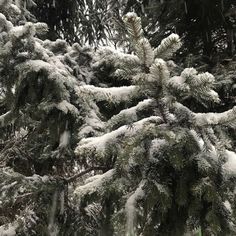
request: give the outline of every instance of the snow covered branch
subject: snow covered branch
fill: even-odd
[[[76,149],[75,148],[75,153],[78,155],[85,152],[90,153],[91,151],[95,151],[100,154],[103,155],[105,154],[105,151],[108,144],[110,144],[117,143],[118,139],[122,137],[122,139],[125,138],[130,137],[135,134],[147,125],[149,125],[153,123],[155,124],[157,123],[158,124],[162,122],[161,118],[157,116],[150,116],[134,123],[133,124],[130,128],[126,125],[119,128],[118,129],[98,137],[95,137],[85,138],[80,141]]]
[[[112,180],[112,179],[115,174],[115,170],[113,169],[112,169],[102,174],[96,175],[91,177],[86,180],[85,185],[82,185],[78,187],[74,190],[74,194],[78,196],[80,198],[85,195],[90,194],[94,192],[98,192],[103,190],[104,185],[108,182]]]
[[[233,108],[227,111],[220,113],[195,113],[194,116],[195,125],[197,126],[218,125],[225,125],[236,122],[236,106],[233,107]]]
[[[177,34],[173,34],[173,33],[166,38],[162,40],[160,45],[154,50],[155,57],[161,58],[165,59],[171,57],[181,46],[182,45],[179,37]]]
[[[81,171],[81,172],[70,177],[66,178],[66,182],[69,183],[70,183],[77,180],[79,178],[92,171],[97,170],[104,170],[105,168],[106,167],[98,166],[93,166],[95,167],[91,167],[83,171]]]
[[[143,188],[146,182],[145,180],[142,180],[139,185],[137,189],[135,191],[128,199],[126,203],[125,208],[127,216],[127,221],[126,225],[127,229],[126,230],[127,236],[132,235],[136,235],[135,230],[135,225],[136,211],[136,207],[137,201],[141,199],[144,195],[145,194]]]
[[[133,12],[128,12],[123,18],[124,23],[126,24],[126,28],[133,41],[135,41],[135,43],[140,39],[142,38],[143,34],[143,32],[141,22],[141,18],[137,16],[137,14]]]
[[[106,100],[108,101],[117,103],[123,101],[129,101],[131,97],[136,95],[137,93],[137,87],[133,85],[132,86],[128,86],[116,87],[106,88],[96,87],[92,85],[84,85],[79,87],[78,86],[77,93],[80,94],[84,94],[91,95],[94,99],[96,101],[102,101]]]
[[[126,124],[127,122],[129,123],[137,121],[138,119],[139,114],[141,114],[147,109],[153,106],[154,100],[150,99],[145,99],[137,104],[136,106],[130,108],[124,109],[116,115],[115,115],[109,120],[108,121],[106,126],[109,127],[116,127],[117,125],[121,125],[119,126]]]

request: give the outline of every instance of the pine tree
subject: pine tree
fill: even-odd
[[[25,13],[25,8],[21,9],[21,4],[15,4],[10,0],[0,1],[0,183],[0,235],[71,235],[73,231],[73,219],[75,211],[69,207],[68,192],[68,185],[71,177],[77,172],[74,151],[77,140],[77,130],[84,122],[84,118],[91,113],[96,114],[95,105],[84,96],[80,88],[92,80],[90,64],[92,52],[88,47],[81,48],[78,44],[70,45],[63,40],[50,41],[39,39],[49,29],[45,23],[36,23],[28,22]]]
[[[154,50],[144,35],[139,17],[133,13],[129,13],[123,18],[133,50],[133,54],[127,54],[108,47],[101,48],[95,52],[90,47],[82,47],[76,43],[70,46],[65,40],[50,41],[42,39],[47,31],[47,24],[34,22],[32,15],[26,11],[25,4],[33,2],[4,0],[0,2],[0,235],[7,235],[148,235],[181,235],[200,226],[204,235],[235,235],[235,211],[236,205],[234,189],[235,183],[235,145],[227,135],[227,126],[235,128],[235,107],[221,113],[200,113],[187,106],[189,98],[207,107],[209,103],[219,102],[218,94],[214,90],[215,78],[209,73],[198,73],[194,68],[186,68],[179,74],[173,61],[167,60],[182,46],[178,35],[172,34],[161,42]]]
[[[193,68],[185,68],[179,76],[174,70],[175,64],[167,59],[182,46],[178,35],[172,34],[161,42],[161,44],[154,50],[143,34],[140,18],[134,13],[128,13],[123,19],[132,45],[134,54],[125,54],[107,48],[97,51],[97,62],[93,65],[98,71],[110,66],[114,78],[129,81],[131,85],[124,87],[112,87],[104,88],[92,86],[86,86],[87,92],[91,92],[97,102],[106,99],[110,102],[119,102],[122,97],[125,107],[109,118],[105,125],[104,134],[97,136],[84,138],[79,142],[75,152],[78,158],[86,159],[91,163],[100,163],[108,168],[102,172],[85,180],[84,185],[79,184],[72,195],[81,214],[77,233],[84,235],[182,235],[190,230],[201,228],[203,235],[235,235],[235,161],[236,155],[234,151],[235,146],[227,136],[227,127],[235,127],[236,112],[235,107],[221,113],[196,113],[184,104],[187,99],[193,99],[206,106],[220,101],[218,95],[214,90],[215,77],[209,73],[199,73]]]

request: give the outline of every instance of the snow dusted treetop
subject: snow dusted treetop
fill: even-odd
[[[211,104],[220,102],[219,96],[214,90],[215,77],[209,73],[199,73],[193,68],[187,68],[179,75],[174,75],[171,70],[172,63],[164,60],[171,58],[181,45],[178,35],[172,34],[161,42],[155,50],[143,35],[140,18],[134,13],[128,13],[124,19],[133,49],[133,55],[124,54],[114,50],[99,49],[94,67],[101,70],[107,66],[111,67],[111,75],[118,79],[124,79],[130,83],[130,93],[135,85],[136,90],[137,104],[132,103],[112,116],[108,121],[103,134],[96,137],[85,138],[80,141],[75,151],[78,158],[87,158],[90,162],[105,163],[106,168],[112,170],[112,177],[108,179],[106,173],[99,176],[99,187],[96,178],[84,186],[78,186],[74,192],[74,198],[79,204],[81,210],[85,205],[96,212],[97,217],[92,219],[97,223],[80,225],[81,231],[106,232],[110,235],[169,235],[182,236],[185,232],[201,227],[203,234],[218,235],[235,234],[235,205],[234,180],[236,176],[235,169],[228,163],[236,164],[233,160],[235,156],[233,143],[226,138],[225,127],[230,126],[235,127],[236,113],[235,107],[222,113],[195,113],[185,104],[191,99],[198,102],[207,107]],[[114,88],[98,89],[87,87],[98,98],[114,92]],[[90,212],[84,211],[84,218],[91,218]],[[110,97],[112,103],[116,102],[115,97]],[[94,186],[88,192],[86,186]]]

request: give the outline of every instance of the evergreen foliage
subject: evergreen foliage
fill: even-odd
[[[47,23],[50,30],[46,36],[51,40],[55,40],[58,38],[62,38],[68,40],[66,41],[72,43],[76,42],[82,45],[86,43],[91,45],[98,46],[96,45],[106,44],[113,35],[112,30],[113,20],[114,16],[119,17],[119,8],[125,4],[125,1],[107,0],[100,1],[98,0],[93,1],[89,0],[35,0],[37,7],[32,7],[31,10],[32,12],[38,20]]]
[[[235,193],[236,161],[235,144],[227,134],[228,129],[236,130],[236,108],[229,104],[227,108],[219,113],[209,112],[203,113],[193,109],[195,103],[188,106],[190,100],[207,107],[211,104],[220,102],[220,98],[214,89],[216,82],[213,74],[199,72],[193,68],[185,68],[180,74],[173,62],[169,60],[182,44],[178,35],[172,34],[161,42],[158,47],[153,48],[145,35],[141,25],[141,19],[134,13],[127,13],[123,18],[132,49],[131,55],[108,47],[101,47],[95,52],[89,47],[83,47],[77,43],[70,45],[64,40],[51,41],[44,38],[49,26],[43,23],[36,23],[22,1],[0,0],[0,181],[0,235],[108,235],[147,235],[183,235],[200,227],[204,235],[235,235],[235,214],[236,204]],[[33,6],[32,0],[24,2]]]
[[[124,55],[115,52],[116,61],[112,52],[100,51],[99,56],[114,66],[121,78],[125,74],[127,80],[136,86],[137,95],[146,99],[134,106],[130,106],[112,117],[108,122],[109,126],[105,130],[103,135],[81,139],[75,151],[76,156],[101,161],[113,159],[108,172],[92,177],[86,181],[84,185],[77,187],[74,192],[74,197],[80,206],[81,212],[84,207],[95,210],[98,216],[95,224],[88,224],[88,219],[92,217],[90,212],[84,211],[84,220],[79,231],[88,236],[92,232],[96,235],[106,228],[104,235],[182,235],[188,231],[201,227],[203,235],[235,235],[234,202],[235,168],[233,168],[236,155],[233,151],[235,147],[227,136],[227,126],[235,128],[236,111],[234,107],[227,111],[220,113],[195,113],[188,107],[184,105],[187,99],[194,99],[205,106],[220,102],[218,95],[214,90],[215,78],[209,73],[198,73],[194,68],[186,68],[179,76],[171,71],[173,64],[156,56],[161,55],[165,58],[179,48],[180,42],[177,35],[172,35],[163,41],[157,49],[153,49],[143,35],[140,20],[135,13],[129,13],[123,18],[131,41],[135,55],[126,56],[125,60],[130,57],[132,64],[123,62]],[[138,109],[145,104],[144,109],[151,106],[150,112],[143,112],[141,117]],[[113,88],[109,88],[105,91],[112,91]],[[136,66],[132,65],[136,62]]]
[[[151,45],[157,47],[163,38],[174,32],[180,35],[185,46],[181,48],[181,54],[187,55],[191,53],[198,57],[200,54],[206,63],[213,65],[221,59],[217,55],[221,54],[224,58],[235,54],[236,36],[235,30],[236,8],[234,0],[206,0],[202,2],[197,0],[168,0],[155,1],[145,0],[141,1],[135,0],[122,0],[116,1],[112,0],[94,1],[87,0],[85,1],[77,0],[73,1],[51,0],[47,1],[43,0],[35,0],[36,5],[31,3],[27,5],[36,17],[39,20],[47,23],[50,29],[47,35],[51,41],[61,37],[71,43],[78,42],[82,44],[87,43],[97,45],[112,43],[119,44],[123,39],[121,35],[124,28],[121,16],[130,11],[135,11],[142,17],[143,29],[145,35],[150,41]],[[182,59],[181,55],[178,59]]]
[[[221,59],[216,56],[220,54],[224,57],[228,54],[231,58],[235,54],[236,40],[235,36],[236,8],[234,0],[207,0],[203,1],[195,0],[166,0],[154,1],[146,0],[142,1],[134,0],[128,0],[126,6],[125,11],[129,11],[133,10],[142,16],[142,20],[146,37],[149,39],[151,44],[155,46],[163,39],[161,38],[168,36],[172,31],[180,35],[184,43],[184,47],[181,48],[181,52],[185,54],[203,55],[204,61],[208,63],[212,63]]]
[[[77,128],[83,124],[84,117],[91,112],[96,113],[79,90],[79,86],[87,83],[89,71],[88,66],[91,60],[91,52],[89,48],[82,48],[77,44],[70,46],[63,40],[50,41],[37,38],[47,31],[47,25],[43,23],[37,23],[25,22],[25,15],[20,8],[10,1],[1,1],[0,14],[1,25],[0,30],[0,149],[1,184],[0,189],[0,210],[1,220],[0,235],[51,235],[59,232],[63,235],[69,235],[73,227],[68,229],[74,211],[69,211],[68,198],[68,186],[66,178],[75,173],[75,156],[73,150],[77,141]]]

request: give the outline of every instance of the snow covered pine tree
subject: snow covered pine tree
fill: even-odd
[[[234,193],[236,172],[235,167],[235,155],[230,139],[226,139],[225,127],[235,125],[235,108],[220,114],[206,113],[195,113],[184,105],[186,99],[193,98],[206,105],[210,102],[219,102],[217,94],[213,89],[214,77],[208,73],[199,74],[192,68],[185,69],[179,76],[174,73],[174,63],[170,61],[165,62],[180,46],[178,35],[170,35],[154,51],[143,35],[140,20],[134,13],[127,14],[124,19],[136,55],[125,54],[108,48],[100,48],[93,59],[90,49],[80,47],[76,44],[70,46],[63,40],[52,41],[38,39],[47,29],[46,24],[25,22],[33,18],[25,8],[25,3],[33,5],[33,1],[20,1],[0,0],[0,235],[8,236],[19,235],[139,235],[183,235],[186,231],[200,227],[205,235],[234,235],[236,202]],[[96,175],[83,180],[78,177],[91,175],[93,169]]]
[[[185,103],[186,99],[193,99],[205,106],[212,103],[220,103],[219,95],[213,90],[215,81],[214,76],[207,72],[199,74],[194,68],[185,68],[179,76],[174,71],[175,64],[168,60],[181,45],[178,35],[172,34],[161,42],[157,48],[153,49],[148,41],[143,35],[140,18],[134,13],[129,13],[123,17],[135,54],[125,54],[110,48],[101,48],[97,53],[97,59],[93,66],[95,70],[101,73],[108,67],[111,75],[105,75],[119,81],[126,81],[127,86],[109,87],[84,86],[83,91],[94,95],[94,100],[98,103],[106,99],[109,103],[117,103],[116,115],[104,115],[108,119],[106,123],[98,123],[105,131],[103,135],[84,138],[79,142],[75,152],[79,159],[86,159],[88,163],[107,166],[108,170],[87,179],[83,185],[79,183],[72,195],[80,213],[80,218],[78,222],[78,235],[121,235],[134,236],[138,235],[147,236],[161,235],[166,236],[181,236],[200,227],[203,235],[235,235],[235,217],[236,201],[235,194],[236,160],[235,148],[225,132],[228,126],[236,127],[236,107],[221,113],[195,113]],[[89,122],[94,123],[90,118]]]
[[[91,113],[96,114],[93,104],[90,104],[80,91],[79,87],[90,81],[89,65],[91,57],[89,48],[82,48],[77,44],[70,46],[63,40],[52,42],[48,40],[43,41],[38,38],[47,31],[47,25],[43,23],[32,23],[27,21],[33,18],[23,6],[24,1],[0,0],[0,232],[0,236],[25,235],[74,235],[74,227],[73,223],[74,209],[69,207],[68,192],[68,177],[76,172],[74,149],[77,142],[77,128],[83,124],[83,119]],[[27,0],[26,3],[33,3]]]

